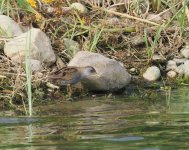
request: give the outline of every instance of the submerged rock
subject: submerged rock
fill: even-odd
[[[111,59],[108,58],[100,54],[87,51],[79,51],[69,63],[68,66],[75,66],[79,67],[90,66],[94,67],[97,72],[97,74],[100,76],[94,75],[96,76],[90,76],[83,80],[82,81],[83,86],[91,91],[116,91],[124,87],[129,84],[131,80],[131,76],[124,67],[120,65],[120,63],[115,60]]]
[[[52,50],[51,43],[48,37],[39,29],[34,29],[34,28],[23,34],[10,40],[9,42],[5,43],[4,52],[4,53],[14,61],[20,63],[24,62],[26,58],[26,53],[29,46],[30,50],[30,54],[29,59],[32,59],[40,61],[42,63],[46,63],[46,65],[49,65],[55,62],[56,58],[55,57],[54,51]]]
[[[161,75],[160,70],[159,68],[155,66],[150,66],[152,67],[149,67],[143,75],[144,79],[148,80],[149,81],[154,81],[159,79]]]
[[[0,33],[1,35],[11,37],[17,36],[23,33],[20,27],[13,19],[9,17],[4,15],[0,15],[0,30],[1,28]]]

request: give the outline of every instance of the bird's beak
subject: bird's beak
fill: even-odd
[[[89,76],[96,76],[100,77],[100,75],[98,74],[93,74]]]

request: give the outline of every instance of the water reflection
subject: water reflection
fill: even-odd
[[[188,135],[189,131],[189,119],[188,115],[189,109],[189,103],[188,98],[189,96],[187,87],[172,92],[170,101],[168,107],[165,98],[165,93],[160,93],[158,98],[152,101],[147,99],[145,100],[131,100],[124,97],[120,97],[109,99],[100,98],[95,100],[82,100],[74,102],[67,102],[50,105],[35,107],[36,113],[41,116],[38,118],[16,118],[4,117],[0,118],[0,149],[73,149],[109,149],[118,150],[133,149],[149,150],[170,149],[187,149],[189,145],[187,142],[189,139]]]

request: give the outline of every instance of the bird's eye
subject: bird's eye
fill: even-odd
[[[91,68],[91,72],[96,72],[94,68]]]

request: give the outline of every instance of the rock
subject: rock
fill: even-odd
[[[55,57],[54,51],[52,49],[50,41],[48,37],[39,29],[34,29],[34,28],[23,34],[10,40],[9,42],[5,43],[4,52],[4,53],[14,61],[20,63],[25,61],[25,56],[28,45],[30,45],[30,47],[31,53],[29,58],[31,59],[38,60],[42,63],[46,63],[46,65],[49,65],[55,62],[56,58]],[[27,41],[29,41],[29,44],[27,44]]]
[[[161,75],[160,70],[159,68],[155,66],[150,66],[152,67],[149,67],[143,75],[144,79],[148,80],[149,81],[154,81],[160,78]]]
[[[136,72],[136,68],[131,68],[129,71],[133,73]]]
[[[84,14],[88,12],[88,11],[85,5],[84,5],[80,3],[72,3],[70,7],[72,9],[74,9],[78,11],[79,12]]]
[[[175,61],[177,65],[184,64],[184,62],[188,59],[182,58],[178,59],[180,58],[174,58],[173,61]]]
[[[80,47],[79,43],[73,40],[66,38],[64,38],[63,41],[64,41],[64,45],[66,53],[67,54],[68,54],[70,58],[74,58],[73,57],[78,51],[80,51]]]
[[[172,70],[178,69],[177,68],[177,66],[175,61],[171,60],[170,59],[167,63],[166,69],[167,71]]]
[[[186,45],[185,47],[180,50],[181,55],[188,59],[189,57],[189,45]]]
[[[175,70],[175,72],[177,72],[179,77],[182,77],[184,74],[184,64],[182,64],[178,66]]]
[[[9,17],[4,15],[0,15],[0,21],[1,19],[0,24],[1,31],[0,29],[0,35],[11,37],[18,36],[22,34],[23,33],[20,27],[13,19]]]
[[[176,72],[171,70],[172,71],[167,72],[167,76],[168,78],[172,78],[172,79],[177,77],[177,73]]]
[[[184,75],[185,77],[189,77],[189,60],[185,61],[185,62],[183,66],[184,71]]]
[[[90,76],[86,79],[82,81],[83,86],[91,91],[116,91],[124,87],[129,84],[131,80],[131,76],[126,70],[123,66],[119,65],[121,64],[115,60],[111,59],[108,58],[100,54],[87,51],[79,51],[69,63],[68,66],[78,66],[76,67],[90,66],[94,67],[97,72],[97,74],[100,76],[94,75],[96,76]]]

